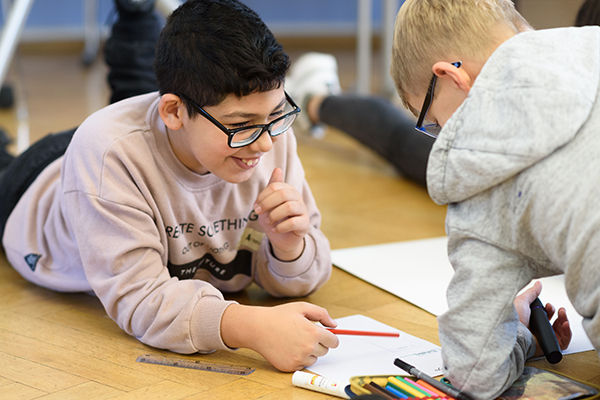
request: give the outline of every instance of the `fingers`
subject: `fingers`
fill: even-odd
[[[284,219],[290,216],[301,214],[305,209],[303,200],[299,192],[292,186],[284,182],[283,171],[279,168],[275,168],[273,172],[266,188],[260,192],[255,202],[254,207],[255,212],[259,215],[269,211],[269,216],[270,224]]]
[[[258,210],[256,210],[256,205],[261,206],[265,198],[269,197],[271,194],[284,187],[287,186],[284,181],[283,172],[281,168],[275,168],[273,171],[266,188],[260,193],[255,203],[255,211],[260,214]],[[264,211],[267,208],[262,207]]]
[[[275,168],[268,183],[269,184],[277,182],[284,182],[283,172],[281,168]]]
[[[318,357],[312,355],[307,357],[307,361],[297,368],[297,370],[301,370],[305,367],[311,366],[311,365],[315,364],[318,359]]]
[[[300,193],[293,187],[284,183],[276,182],[271,184],[264,190],[259,195],[254,207],[255,212],[263,217],[265,223],[269,226],[271,231],[279,233],[295,232],[301,237],[307,232],[310,222],[308,216],[308,211]]]
[[[311,321],[315,322],[319,322],[325,326],[331,328],[337,327],[337,322],[332,319],[325,308],[309,303],[304,303],[306,307],[303,313],[306,318]]]
[[[566,309],[561,307],[558,312],[557,321],[559,321],[563,322],[568,321],[568,318],[566,313]]]
[[[570,343],[572,339],[572,333],[565,309],[563,308],[559,308],[557,318],[552,325],[556,335],[557,339],[562,350],[566,349]]]
[[[326,309],[309,303],[305,303],[307,307],[306,308],[304,314],[307,319],[314,322],[319,322],[326,327],[335,328],[338,324],[329,315]],[[319,328],[321,332],[319,336],[319,344],[327,348],[337,348],[339,345],[339,338],[334,334],[328,331],[327,329]]]
[[[321,336],[318,343],[316,343],[314,348],[310,355],[306,356],[302,363],[304,367],[305,366],[309,366],[315,363],[319,357],[323,357],[328,353],[330,349],[338,347],[339,343],[339,340],[336,335],[330,332],[325,329],[315,326],[321,330]]]
[[[267,329],[265,333],[260,334],[260,339],[252,342],[254,347],[249,347],[257,351],[279,370],[287,372],[297,370],[315,363],[319,357],[326,355],[330,348],[336,348],[339,344],[338,337],[314,322],[318,321],[333,327],[337,325],[330,317],[327,311],[323,308],[307,302],[293,302],[265,309],[266,321],[273,322]]]
[[[299,237],[303,237],[308,231],[310,224],[307,209],[301,194],[296,188],[284,182],[284,175],[281,168],[275,168],[265,189],[260,192],[254,204],[254,211],[260,216],[261,226],[266,230],[279,234],[293,233]]]
[[[569,345],[572,339],[572,332],[570,328],[570,323],[567,321],[565,321],[560,324],[554,323],[553,326],[557,340],[562,350],[565,350]]]
[[[286,201],[296,201],[301,200],[300,193],[293,187],[285,183],[279,182],[269,184],[259,195],[255,203],[255,211],[259,214],[273,209]]]
[[[303,365],[299,368],[312,365],[316,362],[318,358],[326,355],[329,351],[331,349],[337,348],[339,345],[339,340],[336,335],[321,327],[317,325],[314,325],[314,328],[318,330],[317,336],[312,349],[309,354],[303,357],[302,361],[300,363]],[[337,325],[333,320],[333,325]]]
[[[529,321],[531,313],[530,306],[534,302],[541,292],[542,288],[542,284],[538,281],[536,281],[533,286],[524,291],[515,298],[514,302],[514,306],[516,310],[519,317],[519,321],[525,325],[525,326],[529,326]]]
[[[562,350],[563,350],[567,349],[572,339],[572,332],[570,328],[570,323],[567,321],[562,324],[562,329],[560,345]]]
[[[545,310],[549,320],[551,320],[556,310],[554,306],[550,303],[547,303],[545,306]]]
[[[542,285],[540,281],[536,281],[532,287],[527,290],[523,293],[524,298],[527,300],[529,304],[533,303],[537,297],[541,294],[542,289]]]
[[[327,347],[320,343],[318,343],[312,355],[318,358],[319,357],[325,356],[328,352],[329,351],[329,347]]]
[[[297,370],[301,370],[305,367],[313,365],[317,361],[319,357],[323,357],[328,353],[329,349],[325,346],[319,343],[315,347],[315,348],[311,354],[306,356],[302,362],[293,369]]]
[[[295,231],[304,225],[303,217],[306,213],[306,209],[303,203],[297,200],[292,201],[284,199],[285,195],[283,194],[276,199],[274,194],[272,199],[267,199],[263,204],[270,207],[269,203],[273,204],[272,208],[266,217],[266,222],[274,227],[278,225],[278,231],[283,232]]]

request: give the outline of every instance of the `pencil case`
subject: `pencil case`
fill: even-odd
[[[526,366],[522,375],[517,381],[498,398],[498,400],[522,400],[527,399],[536,400],[557,400],[561,399],[565,400],[584,399],[595,400],[600,399],[600,386],[574,378],[570,376],[556,372],[533,367]],[[372,393],[364,387],[365,383],[374,382],[380,386],[385,387],[388,381],[389,375],[373,375],[371,376],[355,376],[350,379],[350,384],[345,391],[351,397],[355,397]],[[405,378],[413,378],[409,375],[398,374],[392,376],[399,376]]]

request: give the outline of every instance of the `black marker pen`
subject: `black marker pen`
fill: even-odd
[[[472,400],[471,397],[452,386],[443,383],[429,376],[423,372],[419,370],[413,366],[398,358],[396,358],[394,362],[395,365],[405,371],[419,379],[420,379],[432,386],[436,389],[446,394],[450,397],[457,400]]]
[[[548,362],[555,364],[562,360],[562,353],[554,331],[551,325],[544,307],[539,298],[536,298],[536,300],[530,304],[531,312],[529,325],[529,329],[536,338]]]

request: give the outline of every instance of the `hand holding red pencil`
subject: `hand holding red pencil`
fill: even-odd
[[[292,372],[314,364],[318,357],[322,357],[331,349],[338,347],[340,341],[335,335],[328,332],[323,327],[334,327],[338,324],[332,319],[324,308],[305,302],[292,302],[272,307],[261,307],[232,304],[226,308],[221,321],[221,336],[224,344],[231,348],[248,348],[259,353],[276,368],[285,372]],[[315,322],[319,322],[322,326],[318,326]]]

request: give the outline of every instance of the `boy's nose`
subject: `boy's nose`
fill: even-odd
[[[271,149],[273,145],[273,141],[270,135],[267,131],[264,131],[255,142],[248,146],[250,147],[252,151],[257,151],[265,153],[271,150]]]

